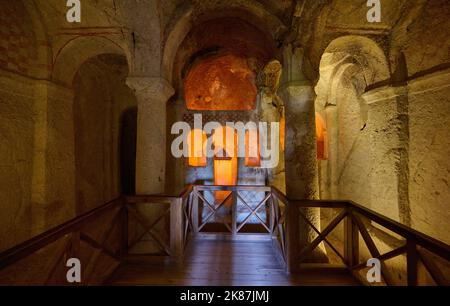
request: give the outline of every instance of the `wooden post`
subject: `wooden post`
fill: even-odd
[[[232,204],[231,208],[232,212],[232,221],[231,219],[232,225],[232,234],[233,236],[237,234],[237,202],[238,198],[237,195],[237,191],[232,191]]]
[[[122,214],[121,233],[121,245],[120,256],[123,261],[126,256],[127,256],[128,252],[128,212],[127,205],[124,201],[122,209],[121,210]]]
[[[415,243],[409,239],[407,239],[407,282],[408,286],[417,286],[418,282],[418,254]]]
[[[171,202],[170,213],[170,242],[171,260],[177,263],[181,263],[183,259],[183,248],[184,244],[183,240],[184,238],[183,223],[183,215],[182,198],[177,198]]]
[[[346,261],[347,267],[351,268],[359,263],[359,235],[357,227],[352,217],[352,212],[350,208],[345,208],[348,209],[348,214],[344,221],[344,257]]]
[[[81,254],[79,253],[80,251],[80,246],[81,242],[80,235],[80,231],[75,231],[71,233],[70,238],[70,243],[69,248],[67,253],[68,257],[68,258],[65,259],[72,258],[79,258]]]
[[[192,220],[192,224],[193,228],[192,230],[194,235],[197,235],[199,231],[199,198],[196,192],[197,191],[194,191],[192,197],[192,214],[191,216]]]
[[[271,190],[271,197],[269,201],[270,205],[269,213],[270,213],[270,232],[271,236],[273,236],[274,232],[275,218],[275,197]]]
[[[294,273],[298,271],[299,265],[297,261],[297,257],[299,252],[299,219],[298,221],[299,215],[298,208],[291,204],[286,202],[286,216],[285,214],[286,222],[286,240],[287,262],[287,273]]]

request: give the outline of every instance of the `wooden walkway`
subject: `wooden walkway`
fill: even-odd
[[[110,282],[113,285],[176,285],[199,286],[277,286],[320,285],[357,285],[356,281],[348,274],[343,272],[322,273],[312,272],[306,272],[290,276],[285,271],[277,257],[271,241],[263,240],[229,241],[225,240],[197,239],[190,242],[184,262],[179,266],[168,263],[130,263],[122,265],[115,273]]]

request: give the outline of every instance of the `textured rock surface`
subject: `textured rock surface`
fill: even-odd
[[[196,59],[221,49],[234,50],[245,57],[254,58],[258,72],[269,60],[278,59],[283,66],[284,86],[301,87],[296,76],[304,75],[309,86],[316,86],[315,108],[308,109],[308,116],[300,115],[306,99],[313,105],[314,94],[304,100],[286,101],[287,137],[286,156],[288,192],[299,197],[349,198],[448,243],[450,194],[449,133],[449,2],[445,0],[419,0],[383,1],[381,24],[368,23],[366,0],[303,1],[298,7],[295,1],[251,0],[203,1],[107,0],[83,1],[81,24],[69,24],[64,18],[67,8],[60,0],[4,1],[0,2],[0,34],[0,196],[3,212],[0,216],[0,249],[4,249],[117,195],[120,187],[119,142],[121,112],[139,104],[126,117],[132,120],[138,116],[136,185],[142,194],[177,189],[190,177],[184,170],[184,161],[173,161],[167,154],[167,127],[174,121],[183,119],[183,75]],[[329,160],[320,162],[320,190],[314,148],[314,110],[327,120]],[[121,69],[110,63],[82,65],[101,54],[122,55]],[[265,174],[253,170],[243,173],[252,182],[262,182]],[[79,72],[77,92],[73,92],[73,77]],[[291,50],[302,50],[298,58],[289,58]],[[135,93],[125,87],[125,76]],[[199,171],[192,175],[208,176]],[[131,140],[125,147],[134,147]],[[176,96],[168,102],[174,90]]]
[[[76,191],[77,213],[87,212],[97,206],[117,198],[121,193],[121,153],[131,148],[120,148],[123,136],[122,131],[126,128],[122,119],[125,114],[136,108],[136,100],[132,91],[126,84],[128,69],[125,58],[113,55],[104,55],[92,59],[82,65],[75,78],[74,83],[75,98],[74,105],[75,150],[76,180]]]
[[[449,176],[450,172],[450,117],[449,84],[450,76],[449,72],[437,74],[427,78],[413,82],[409,85],[410,117],[410,176],[409,180],[412,221],[412,226],[434,237],[438,237],[450,244],[450,239],[448,235],[450,212],[449,206],[450,200]]]
[[[30,232],[31,216],[32,183],[34,147],[33,143],[34,135],[33,89],[31,85],[26,83],[20,83],[21,79],[9,74],[2,73],[0,77],[3,85],[0,89],[0,135],[1,139],[0,154],[0,196],[2,203],[2,212],[0,216],[1,223],[0,234],[0,249],[11,247],[15,243],[29,237]]]

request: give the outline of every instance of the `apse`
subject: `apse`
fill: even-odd
[[[188,110],[251,110],[255,108],[257,89],[255,83],[256,74],[250,67],[248,59],[234,54],[224,54],[226,55],[211,56],[201,61],[191,68],[185,80],[185,99]]]

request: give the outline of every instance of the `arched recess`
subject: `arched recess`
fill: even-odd
[[[215,120],[224,125],[227,121],[255,121],[259,107],[258,87],[261,82],[262,69],[271,60],[279,57],[276,39],[286,26],[265,9],[264,5],[255,1],[247,1],[213,2],[205,1],[201,3],[196,2],[195,6],[185,5],[178,10],[172,19],[174,23],[166,27],[162,69],[164,78],[169,81],[177,93],[168,105],[168,114],[174,114],[168,122],[190,121],[194,112],[202,112],[204,116],[213,115]],[[200,168],[186,167],[185,163],[180,162],[168,155],[167,168],[169,173],[167,180],[176,182],[179,189],[186,183],[214,183],[214,162],[210,157],[206,167]],[[266,172],[256,167],[246,166],[244,158],[238,162],[238,180],[240,184],[252,181],[256,184],[264,184]],[[189,76],[193,76],[196,69],[201,69],[200,78],[192,77],[193,82],[188,82]],[[240,120],[235,120],[230,117],[234,114]],[[190,96],[194,102],[188,104]],[[202,79],[201,74],[209,74]],[[232,103],[223,103],[227,100]]]
[[[164,35],[165,39],[163,48],[162,67],[161,71],[164,78],[172,84],[173,79],[173,67],[177,53],[182,43],[192,29],[199,24],[211,20],[221,18],[240,18],[259,28],[262,32],[266,32],[271,34],[272,39],[276,40],[287,28],[280,19],[271,13],[258,1],[251,0],[251,1],[232,0],[230,1],[224,1],[214,2],[204,1],[201,8],[197,8],[190,5],[181,5],[175,12],[173,18],[174,22],[167,27]]]
[[[390,74],[388,62],[385,54],[377,43],[366,37],[353,35],[338,37],[330,43],[325,50],[320,63],[320,70],[329,69],[331,65],[337,68],[344,58],[350,57],[353,62],[362,68],[366,84],[368,86],[385,81],[390,79]]]
[[[81,214],[116,198],[122,194],[134,194],[136,142],[137,102],[133,91],[126,85],[129,69],[124,55],[110,54],[101,54],[90,58],[81,65],[75,75],[73,83],[74,97],[73,111],[74,116],[75,179],[77,213]]]
[[[317,97],[315,103],[316,112],[323,118],[327,127],[327,137],[328,159],[319,161],[321,198],[349,198],[370,207],[373,197],[371,192],[373,169],[371,152],[373,148],[372,139],[372,126],[368,126],[369,114],[369,106],[361,96],[372,85],[382,83],[390,79],[389,66],[383,51],[375,42],[368,38],[359,36],[343,36],[332,41],[325,50],[320,63],[320,77],[315,89]]]
[[[58,52],[55,56],[53,65],[52,80],[57,83],[72,87],[73,80],[80,66],[89,59],[101,54],[114,54],[124,56],[129,63],[131,57],[127,49],[123,47],[118,43],[108,38],[100,36],[79,36],[68,41]]]
[[[126,84],[126,80],[129,74],[129,54],[116,43],[104,37],[91,36],[87,37],[78,37],[68,41],[56,56],[52,77],[53,81],[73,90],[73,113],[75,168],[75,181],[76,213],[80,214],[90,210],[117,197],[122,193],[129,194],[134,192],[136,144],[137,103],[134,93]]]

